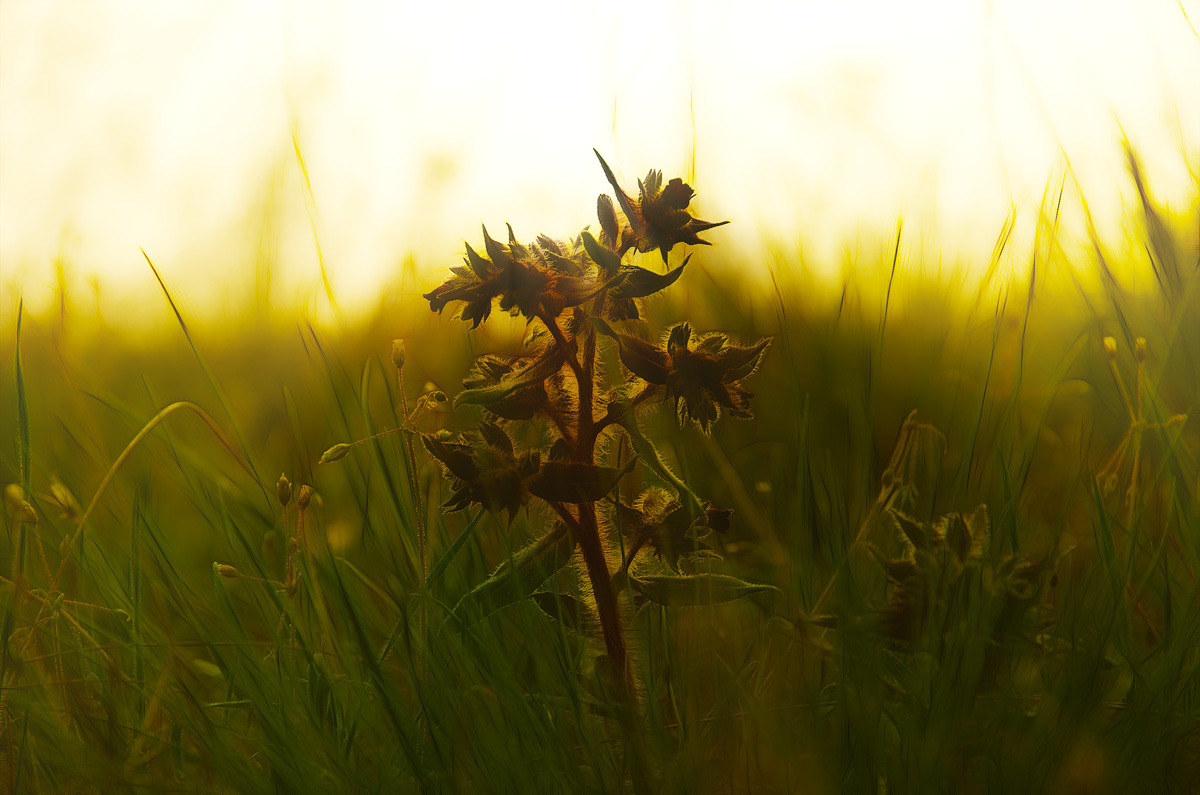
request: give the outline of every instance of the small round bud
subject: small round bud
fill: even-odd
[[[1137,337],[1135,341],[1135,354],[1136,360],[1140,363],[1144,362],[1146,357],[1146,339],[1143,337]]]
[[[300,487],[297,499],[297,504],[300,511],[305,511],[309,506],[313,494],[313,490],[310,485],[305,484]]]
[[[453,437],[453,433],[447,429],[442,429],[437,432],[436,437],[439,441],[444,441],[442,442],[450,441]]]
[[[284,473],[281,475],[277,483],[277,498],[281,506],[286,508],[290,502],[292,497],[292,485]]]
[[[402,339],[396,339],[392,341],[391,357],[393,362],[397,369],[403,369],[406,359],[405,346]]]
[[[328,463],[339,460],[347,455],[352,448],[352,445],[344,443],[339,443],[326,450],[318,462],[321,464]]]
[[[36,512],[31,503],[26,499],[24,491],[20,485],[13,483],[8,486],[5,491],[5,498],[9,505],[16,515],[18,521],[27,524],[37,524],[38,520]]]
[[[232,565],[217,563],[213,563],[214,571],[222,577],[229,579],[236,579],[241,576],[239,571]]]
[[[1111,360],[1116,360],[1116,339],[1110,336],[1106,336],[1103,341],[1104,348],[1106,356]]]
[[[432,403],[442,403],[447,401],[447,396],[443,391],[439,390],[429,393],[428,398]]]

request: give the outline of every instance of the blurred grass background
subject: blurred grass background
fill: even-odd
[[[641,611],[632,630],[645,692],[644,744],[668,792],[1185,792],[1200,782],[1200,428],[1192,415],[1200,397],[1200,204],[1169,215],[1142,190],[1128,220],[1135,244],[1122,251],[1064,245],[1054,223],[1062,198],[1049,195],[1032,251],[1012,251],[1002,230],[990,275],[976,287],[916,256],[901,230],[830,285],[791,250],[774,252],[767,280],[748,277],[736,249],[706,248],[649,313],[648,334],[676,322],[776,340],[751,385],[755,420],[718,422],[711,439],[677,429],[667,409],[650,414],[654,438],[697,493],[736,513],[716,569],[779,587],[775,600]],[[616,730],[593,643],[526,600],[506,607],[459,633],[440,626],[456,599],[538,532],[536,513],[514,523],[441,513],[442,477],[421,452],[410,462],[397,434],[359,446],[339,464],[315,465],[325,448],[398,426],[401,420],[391,339],[405,339],[408,402],[434,384],[454,397],[473,354],[517,349],[524,324],[498,317],[474,332],[403,290],[384,297],[376,310],[329,325],[253,302],[223,318],[194,318],[175,294],[180,316],[140,334],[107,323],[64,283],[55,310],[21,317],[19,385],[15,327],[0,344],[0,483],[28,485],[37,525],[21,522],[18,495],[5,502],[3,708],[0,712],[0,779],[10,791],[516,791],[613,792],[627,788],[626,737]],[[939,430],[919,443],[908,511],[922,522],[984,504],[991,529],[983,567],[948,600],[950,621],[925,627],[913,643],[894,643],[878,620],[891,586],[853,540],[871,511],[906,416]],[[1095,482],[1132,425],[1104,348],[1110,335],[1128,394],[1136,395],[1135,339],[1146,338],[1140,473],[1132,505],[1123,502],[1133,472],[1126,462],[1111,494]],[[120,453],[158,411],[177,400],[202,406],[258,477],[251,477],[197,417],[178,411],[138,445],[98,501],[59,580],[64,543]],[[412,469],[424,495],[434,562],[451,552],[437,578],[423,584],[406,473]],[[279,473],[316,491],[308,510],[280,509],[274,486]],[[444,407],[421,418],[421,430],[468,428],[473,417]],[[278,587],[295,536],[304,575],[296,589]],[[897,555],[898,541],[884,530],[868,536],[884,556]],[[836,605],[814,614],[820,592],[837,576]],[[1029,564],[1028,587],[1013,584],[1015,560]],[[28,401],[27,433],[16,404]]]

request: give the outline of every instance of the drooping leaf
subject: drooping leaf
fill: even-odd
[[[557,346],[551,344],[544,347],[533,355],[522,361],[529,362],[519,368],[510,364],[507,369],[502,361],[476,361],[479,375],[463,384],[473,387],[465,390],[457,396],[454,403],[456,407],[463,405],[477,405],[488,409],[500,416],[510,419],[529,419],[544,403],[537,400],[545,396],[544,382],[560,370],[565,362],[565,356]]]
[[[617,298],[640,298],[648,296],[667,288],[677,280],[690,259],[690,254],[678,267],[662,275],[645,268],[634,266],[625,269],[624,278],[612,289],[610,296]]]
[[[490,577],[463,596],[453,610],[453,615],[464,625],[476,618],[481,618],[500,608],[531,595],[552,575],[564,566],[570,560],[576,545],[575,538],[562,523],[557,523],[547,534],[513,554],[511,559],[499,565]]]
[[[606,322],[598,318],[593,318],[592,322],[598,331],[616,340],[618,345],[620,359],[627,369],[635,375],[650,383],[664,385],[667,381],[669,361],[666,352],[656,346],[632,336],[614,331]]]
[[[579,600],[572,596],[565,594],[541,591],[532,595],[533,600],[544,613],[569,629],[576,631],[591,623],[587,609]]]
[[[636,460],[631,460],[621,469],[564,461],[548,460],[542,464],[538,472],[531,480],[529,486],[530,493],[551,502],[584,503],[596,502],[611,491],[621,477],[631,469]]]
[[[630,581],[635,591],[651,601],[670,607],[717,604],[757,594],[771,593],[778,590],[774,586],[746,581],[729,575],[713,573],[691,575],[650,575],[630,577]]]

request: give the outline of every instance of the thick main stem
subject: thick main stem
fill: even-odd
[[[555,505],[555,509],[569,526],[575,530],[591,584],[607,652],[619,674],[622,688],[627,686],[629,675],[625,642],[618,604],[601,539],[594,504],[582,502],[578,509],[578,517],[574,517],[560,505]],[[582,343],[582,363],[577,355],[576,346],[569,343],[555,318],[542,317],[543,321],[563,352],[576,379],[578,394],[578,414],[575,458],[580,463],[593,465],[596,436],[593,430],[594,372],[596,346],[594,333],[584,332]]]

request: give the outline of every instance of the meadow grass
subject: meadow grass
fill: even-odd
[[[3,347],[0,479],[6,484],[1,677],[0,788],[15,792],[623,792],[1189,792],[1200,788],[1200,427],[1193,416],[1200,393],[1200,263],[1191,242],[1155,209],[1142,190],[1143,249],[1129,266],[1158,274],[1156,291],[1128,292],[1105,249],[1068,257],[1049,231],[1028,254],[1034,270],[964,293],[902,261],[877,297],[849,275],[842,291],[817,291],[793,258],[781,253],[762,288],[737,285],[720,248],[697,257],[713,270],[649,306],[651,331],[682,321],[776,340],[751,385],[756,419],[716,424],[710,435],[682,432],[668,407],[647,414],[648,434],[672,472],[734,516],[717,552],[686,565],[772,587],[732,601],[699,592],[671,607],[646,600],[626,629],[638,692],[636,717],[618,692],[589,594],[578,589],[579,560],[545,579],[523,563],[522,550],[546,531],[541,513],[444,512],[449,489],[439,465],[401,432],[420,396],[442,389],[454,396],[474,354],[518,350],[524,323],[492,323],[472,332],[409,298],[333,333],[298,318],[248,319],[224,334],[177,312],[178,327],[151,340],[111,338],[71,313],[24,316]],[[414,421],[421,432],[468,428],[475,415],[436,401]],[[317,465],[324,449],[360,440],[339,462]],[[521,574],[479,589],[502,564]],[[391,344],[405,338],[400,380]],[[891,243],[876,265],[892,273]]]

